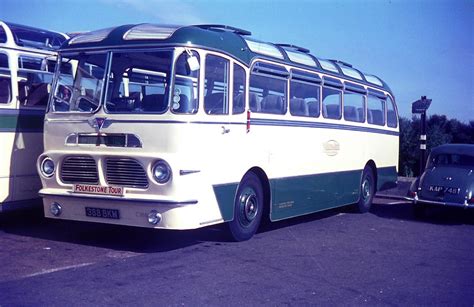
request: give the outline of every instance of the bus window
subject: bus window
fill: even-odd
[[[331,119],[341,119],[341,104],[342,96],[341,92],[342,91],[327,87],[323,87],[322,93],[323,93],[322,107],[323,117]]]
[[[385,125],[385,104],[384,100],[381,99],[371,95],[368,96],[367,105],[367,116],[368,122],[369,124],[380,125],[382,126]]]
[[[364,95],[356,93],[350,92],[344,92],[344,118],[346,121],[361,122],[365,122],[364,109],[365,100]]]
[[[6,43],[7,39],[6,33],[3,27],[1,25],[0,28],[0,43]]]
[[[60,73],[54,93],[52,109],[53,111],[62,112],[72,111],[77,112],[91,112],[98,109],[103,86],[104,70],[106,59],[106,54],[81,54],[76,57],[63,61],[60,65]],[[69,67],[74,67],[73,74],[70,74]]]
[[[25,108],[37,107],[44,108],[46,107],[49,95],[48,90],[48,86],[51,84],[54,70],[54,62],[43,58],[20,56],[18,60],[18,86],[20,107]]]
[[[245,112],[245,95],[246,77],[245,70],[240,66],[234,63],[233,89],[233,114],[239,114]]]
[[[8,63],[8,56],[5,54],[0,53],[0,104],[5,104],[10,102],[11,100],[11,76]]]
[[[229,61],[221,57],[211,55],[207,55],[206,58],[205,74],[204,93],[204,109],[207,114],[228,114],[228,87]]]
[[[290,113],[294,116],[301,116],[318,117],[320,110],[320,87],[314,84],[292,80],[290,83]]]
[[[172,51],[164,51],[162,52],[138,52],[114,53],[112,60],[111,74],[107,90],[107,99],[106,108],[109,113],[127,113],[131,112],[136,113],[165,113],[168,109],[168,95],[170,80],[170,74],[172,59]]]
[[[198,82],[200,69],[192,70],[188,63],[189,53],[185,51],[178,58],[175,65],[174,87],[172,94],[172,112],[180,114],[195,114],[198,109]],[[199,60],[199,54],[193,50],[191,55]]]
[[[393,100],[389,97],[391,96],[387,96],[387,123],[388,127],[396,128],[398,125],[398,119],[396,110],[394,104]]]
[[[252,73],[250,77],[250,94],[249,105],[252,112],[275,114],[285,114],[287,109],[286,102],[286,93],[287,83],[286,79],[279,78],[268,75],[258,74]]]

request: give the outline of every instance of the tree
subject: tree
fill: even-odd
[[[445,115],[431,115],[427,121],[427,155],[435,147],[443,144],[454,143],[474,144],[474,121],[470,121],[468,125],[455,119],[448,120]],[[399,175],[404,176],[419,176],[419,163],[420,151],[419,147],[420,119],[413,115],[412,119],[400,118],[400,140]]]

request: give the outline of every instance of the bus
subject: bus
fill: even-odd
[[[174,26],[153,24],[136,24],[98,30],[72,37],[58,50],[60,67],[56,73],[44,125],[44,151],[37,163],[43,187],[40,191],[46,217],[51,218],[178,230],[193,229],[226,222],[231,238],[237,241],[249,240],[256,232],[263,217],[275,221],[351,204],[361,212],[369,211],[375,192],[393,186],[397,179],[399,134],[397,110],[393,93],[384,81],[375,75],[364,73],[345,62],[316,57],[305,48],[289,44],[276,44],[254,39],[249,31],[225,25]],[[61,68],[65,63],[74,68],[69,73]]]
[[[21,207],[33,199],[38,199],[38,192],[41,187],[41,182],[36,169],[36,159],[43,151],[43,119],[49,96],[48,92],[56,63],[55,56],[55,50],[67,39],[65,35],[58,33],[16,24],[0,21],[0,156],[0,212]]]

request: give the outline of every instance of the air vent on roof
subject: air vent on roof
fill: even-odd
[[[114,28],[105,28],[107,29],[103,29],[90,32],[87,32],[83,34],[80,34],[76,36],[69,41],[69,45],[84,43],[100,42],[106,38]]]
[[[202,25],[197,25],[195,26],[204,29],[217,29],[232,32],[236,34],[247,36],[251,36],[251,32],[246,30],[230,26],[217,24],[204,24]]]
[[[288,49],[292,49],[303,53],[307,53],[307,55],[310,51],[311,50],[301,47],[291,44],[286,44],[278,43],[280,44],[276,44],[276,45],[281,47],[285,49],[286,50]]]
[[[284,58],[283,55],[277,47],[272,44],[268,43],[260,42],[252,40],[246,39],[245,40],[250,50],[256,53],[282,59]]]
[[[126,32],[123,37],[124,40],[145,40],[150,39],[161,40],[169,38],[176,30],[180,28],[180,26],[168,25],[141,24],[140,24],[133,27]]]

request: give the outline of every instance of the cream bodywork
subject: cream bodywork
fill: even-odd
[[[207,115],[203,109],[203,98],[201,94],[198,113],[194,115],[177,115],[170,112],[161,115],[139,114],[106,114],[102,108],[95,114],[63,114],[47,113],[45,123],[45,151],[38,160],[38,166],[46,155],[56,162],[56,173],[50,178],[42,177],[43,189],[39,192],[43,197],[45,216],[55,218],[169,229],[191,229],[224,222],[213,186],[225,184],[238,184],[248,170],[254,167],[262,169],[269,179],[352,170],[362,170],[371,159],[377,167],[382,167],[398,165],[398,136],[379,133],[322,128],[288,127],[273,125],[252,125],[248,133],[246,128],[247,114],[231,115]],[[73,185],[61,182],[59,174],[62,160],[69,155],[91,155],[98,164],[100,185],[106,185],[102,164],[105,157],[124,157],[133,158],[140,162],[147,173],[149,184],[147,189],[125,188],[125,195],[105,197],[73,193]],[[100,133],[127,133],[136,135],[142,142],[144,148],[124,148],[87,145],[66,145],[67,136],[74,133],[98,133],[88,121],[97,117],[108,118]],[[305,123],[323,123],[377,129],[398,134],[398,129],[322,118],[296,117],[288,113],[284,115],[251,114],[252,119],[271,119]],[[158,159],[165,159],[173,169],[172,180],[164,185],[157,184],[152,177],[152,165]],[[89,217],[85,216],[85,206],[120,210],[121,219],[117,220]],[[147,215],[152,209],[162,214],[162,220],[157,226],[147,223]],[[53,201],[59,203],[63,209],[60,217],[54,217],[48,209]],[[182,176],[179,171],[198,171]],[[204,79],[204,70],[201,64],[200,79]],[[204,84],[200,82],[200,93],[204,93]],[[202,59],[209,52],[199,51]],[[233,207],[233,201],[223,205]],[[234,60],[228,57],[232,68]],[[248,91],[248,69],[246,69]],[[233,92],[231,81],[229,92]]]

